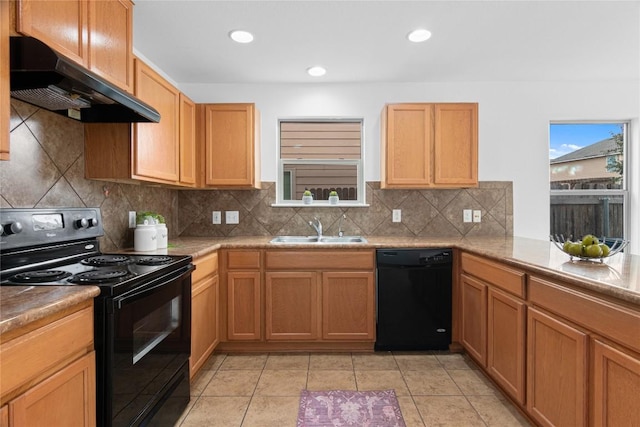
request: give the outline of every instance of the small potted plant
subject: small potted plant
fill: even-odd
[[[309,190],[305,190],[302,197],[302,200],[304,204],[311,204],[313,200],[313,196],[311,192]]]
[[[334,205],[338,204],[339,198],[338,193],[335,191],[330,191],[328,199],[330,204]]]

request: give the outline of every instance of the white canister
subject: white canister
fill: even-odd
[[[134,231],[134,251],[151,251],[157,249],[157,230],[155,225],[138,224]]]
[[[165,223],[159,223],[154,227],[156,227],[157,235],[157,248],[159,249],[163,249],[168,247],[168,230]]]

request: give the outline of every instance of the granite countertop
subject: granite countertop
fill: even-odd
[[[92,299],[100,293],[100,289],[95,286],[0,286],[0,335],[73,306],[87,300]]]
[[[607,259],[602,263],[597,262],[573,260],[548,241],[517,237],[497,238],[478,237],[474,238],[418,238],[365,236],[369,243],[352,245],[338,244],[271,244],[271,236],[245,236],[224,238],[212,237],[187,237],[170,240],[171,248],[148,253],[162,254],[191,255],[196,258],[221,248],[256,248],[265,249],[340,248],[344,249],[381,248],[451,247],[461,249],[505,263],[518,268],[524,268],[530,272],[542,274],[600,294],[607,295],[640,306],[640,256],[619,253]]]
[[[604,295],[615,298],[640,308],[640,256],[623,254],[617,254],[601,263],[585,261],[574,261],[548,241],[516,237],[500,238],[419,238],[366,236],[368,243],[351,245],[339,244],[271,244],[269,236],[244,236],[227,238],[209,237],[184,237],[170,240],[170,248],[143,253],[149,254],[188,255],[198,258],[221,248],[296,249],[308,248],[325,249],[333,248],[352,249],[439,247],[458,248],[505,263],[514,267],[526,269],[531,273],[538,273]],[[16,328],[98,295],[99,288],[92,286],[43,287],[23,286],[2,286],[0,290],[0,334]]]

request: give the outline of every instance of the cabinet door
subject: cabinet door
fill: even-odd
[[[217,274],[206,278],[194,284],[192,292],[191,350],[190,361],[190,377],[192,378],[195,374],[204,364],[215,348],[219,341],[218,327],[219,327],[218,315],[219,285],[219,277]]]
[[[317,340],[319,336],[319,313],[320,289],[318,285],[317,274],[313,272],[267,272],[265,278],[265,327],[267,340]]]
[[[373,272],[366,272],[322,272],[322,337],[326,340],[375,340],[375,297],[374,276]]]
[[[593,347],[593,363],[594,369],[592,383],[593,405],[593,426],[613,426],[633,425],[632,420],[640,421],[640,406],[638,402],[640,387],[640,359],[616,349],[606,344],[596,340]]]
[[[582,426],[586,424],[587,392],[586,385],[587,371],[587,335],[563,322],[541,312],[534,308],[528,308],[527,377],[527,411],[537,422],[544,426]]]
[[[195,185],[196,179],[196,104],[182,93],[180,95],[180,183],[183,184]]]
[[[9,1],[0,1],[0,160],[9,160],[10,142],[10,94],[9,47],[9,39],[10,35],[9,30],[10,25],[9,8]]]
[[[5,406],[0,407],[0,427],[9,427],[9,424],[8,405],[3,405]]]
[[[487,323],[487,368],[489,373],[499,385],[519,403],[524,405],[525,399],[525,345],[526,307],[523,301],[489,287],[488,292]]]
[[[386,106],[386,116],[382,122],[386,121],[383,142],[384,146],[381,188],[424,188],[430,186],[432,171],[432,150],[433,140],[432,120],[433,110],[431,104],[396,104]]]
[[[461,278],[461,341],[468,353],[483,366],[486,366],[487,330],[487,287],[484,283],[463,274]]]
[[[228,271],[227,276],[227,340],[260,340],[262,336],[261,333],[261,273],[258,271]]]
[[[477,115],[477,104],[435,104],[434,111],[434,156],[435,160],[434,177],[434,185],[443,187],[452,186],[477,186],[478,182],[477,173],[478,154]]]
[[[134,178],[146,180],[173,183],[177,183],[179,179],[179,127],[178,123],[179,105],[179,91],[148,66],[139,60],[135,60],[135,94],[143,101],[155,108],[161,115],[160,123],[138,123],[132,124],[135,128],[133,146],[133,170]]]
[[[250,187],[259,186],[256,180],[256,164],[259,160],[255,148],[255,110],[253,104],[206,104],[205,109],[205,185],[209,186],[230,187]]]
[[[58,52],[84,66],[88,66],[88,0],[62,0],[58,1],[34,0],[17,0],[17,15],[16,28],[18,32],[38,39]]]
[[[9,403],[10,411],[10,423],[12,427],[29,426],[95,426],[96,422],[95,406],[96,402],[95,377],[95,353],[91,352],[27,391]]]
[[[133,49],[132,38],[133,4],[130,0],[113,0],[109,1],[91,0],[88,2],[89,16],[89,66],[92,71],[123,89],[129,92],[133,93]]]

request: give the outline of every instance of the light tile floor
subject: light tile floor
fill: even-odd
[[[194,379],[191,388],[191,401],[176,426],[271,427],[295,427],[301,389],[318,390],[328,389],[365,390],[395,389],[407,427],[442,426],[531,426],[504,396],[465,355],[457,354],[389,353],[364,354],[352,353],[256,354],[214,354]]]

